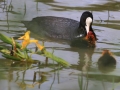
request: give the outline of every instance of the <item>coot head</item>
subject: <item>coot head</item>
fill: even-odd
[[[88,41],[89,46],[88,44],[88,47],[95,47],[96,42],[96,38],[93,32],[91,31],[90,31],[86,34],[88,35],[84,38]]]
[[[91,12],[87,11],[85,11],[85,13],[84,11],[82,15],[81,15],[79,27],[77,31],[78,31],[78,35],[80,35],[77,37],[83,37],[87,36],[87,35],[89,32],[90,30],[92,32],[96,40],[96,36],[92,28],[93,18],[93,16]]]

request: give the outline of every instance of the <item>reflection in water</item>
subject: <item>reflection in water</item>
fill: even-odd
[[[15,63],[11,63],[11,70],[10,68],[8,76],[9,78],[9,85],[11,81],[12,83],[13,79],[14,71],[16,72],[16,78],[15,83],[21,88],[23,89],[21,90],[26,90],[26,88],[32,88],[36,86],[37,85],[39,85],[40,88],[40,85],[46,81],[46,73],[38,71],[36,72],[34,72],[33,77],[33,82],[32,80],[33,84],[32,83],[30,84],[28,83],[25,77],[27,69],[28,71],[29,69],[30,68],[32,63],[28,63],[22,62],[24,63],[16,62]],[[18,67],[20,67],[24,68],[22,70],[23,74],[22,72],[22,79],[20,82],[21,73],[20,75],[21,71],[20,69],[19,71],[19,68],[18,69],[17,71],[17,66]],[[38,79],[36,78],[38,75]],[[11,86],[8,87],[11,88]],[[15,67],[16,69],[14,69]]]
[[[10,0],[10,4],[6,7],[6,11],[8,12],[12,12],[13,7],[12,2],[12,0]]]
[[[2,7],[0,7],[3,11],[3,13],[6,7],[6,0],[0,0],[0,6]],[[2,3],[3,1],[3,5]]]
[[[24,17],[26,13],[26,1],[24,1]],[[36,7],[37,9],[37,6]]]
[[[33,86],[38,85],[39,90],[41,85],[41,84],[45,82],[46,80],[47,82],[47,76],[45,76],[49,73],[43,72],[37,71],[39,72],[34,72],[33,82]],[[39,79],[37,80],[36,81],[37,74]]]
[[[108,74],[106,73],[111,72],[116,68],[116,60],[113,56],[111,52],[108,50],[103,50],[102,55],[98,60],[98,69],[102,72],[107,74],[99,74],[98,74],[94,72],[92,73],[90,73],[86,70],[88,70],[89,67],[90,69],[90,61],[86,62],[85,62],[86,64],[83,63],[83,67],[80,68],[82,68],[81,77],[80,75],[78,76],[79,82],[78,81],[80,89],[81,90],[88,90],[88,87],[91,85],[89,84],[88,84],[91,78],[93,78],[97,80],[101,81],[101,83],[103,87],[103,89],[101,90],[107,90],[106,87],[106,81],[112,82],[113,86],[115,82],[119,82],[120,81],[119,77],[120,79],[120,76],[110,75],[112,74]],[[89,56],[89,59],[87,57],[87,60],[92,60],[91,59],[93,52],[93,51],[86,54]],[[86,80],[82,78],[85,76],[86,76]],[[83,74],[83,71],[87,71],[87,72]],[[85,58],[83,57],[83,60],[85,60]],[[113,90],[114,90],[115,87],[113,87]],[[84,56],[85,56],[84,54],[83,52],[83,56]]]
[[[24,80],[25,75],[26,71],[27,70],[23,71],[23,75],[22,80],[21,82],[16,82],[19,86],[20,87],[24,90],[26,89],[27,85]]]
[[[79,84],[80,90],[87,90],[90,85],[91,84],[87,84],[89,83],[89,79],[92,78],[96,79],[97,80],[101,81],[102,85],[104,90],[106,90],[105,82],[107,81],[112,82],[113,82],[114,85],[115,82],[119,82],[120,80],[119,81],[119,76],[116,76],[108,74],[98,74],[94,72],[93,73],[89,73],[88,70],[90,69],[91,59],[94,49],[92,49],[92,50],[88,52],[88,50],[83,50],[81,51],[85,53],[82,53],[79,55],[84,54],[81,56],[83,56],[80,61],[82,64],[83,65],[79,64],[81,65],[78,67],[82,69],[81,76],[79,74],[78,78],[79,76],[78,80],[79,78]],[[108,50],[103,50],[102,55],[98,60],[98,68],[101,72],[105,73],[112,72],[116,67],[116,60],[113,56],[111,52]],[[88,58],[85,59],[85,54],[87,54]],[[82,78],[85,76],[86,76],[86,80]],[[84,71],[88,71],[87,72],[83,74]],[[85,61],[82,61],[83,60]],[[81,66],[83,67],[80,67]]]
[[[36,88],[36,87],[40,89],[41,89],[41,85],[45,82],[48,81],[47,78],[48,77],[52,75],[48,73],[53,72],[53,80],[50,81],[51,85],[50,83],[49,89],[52,90],[53,84],[57,82],[55,82],[56,78],[59,84],[60,81],[59,80],[59,70],[62,68],[60,67],[57,68],[56,66],[52,65],[49,66],[53,68],[54,69],[47,71],[42,71],[40,70],[46,67],[44,63],[43,65],[41,64],[39,68],[39,66],[35,67],[37,66],[32,66],[33,63],[18,62],[11,62],[11,65],[9,66],[8,75],[8,80],[9,88],[8,86],[9,90],[13,89],[12,88],[12,87],[11,83],[15,82],[15,85],[19,86],[19,88],[23,89],[21,90],[26,90],[27,88],[31,89],[32,88]],[[30,74],[31,74],[29,79],[26,78],[29,77],[28,72],[30,70],[31,70]],[[34,68],[38,68],[37,71],[35,70],[34,69]],[[37,63],[35,63],[33,64],[37,65]],[[33,73],[32,71],[33,69]]]
[[[51,90],[53,85],[55,81],[55,78],[56,72],[54,72],[54,76],[53,81],[50,87],[50,90]]]
[[[33,84],[27,84],[25,78],[25,77],[26,69],[23,73],[23,76],[22,81],[23,82],[17,81],[16,82],[20,88],[26,89],[27,87],[32,88],[34,88],[37,84],[39,89],[40,89],[40,85],[45,82],[47,78],[46,77],[43,73],[42,71],[42,73],[38,72],[34,72],[33,80]],[[37,81],[36,78],[37,74],[39,77],[39,79]]]
[[[49,3],[54,2],[54,0],[34,0],[37,2]]]
[[[57,8],[69,9],[74,10],[83,10],[96,11],[103,11],[107,10],[116,11],[120,9],[119,7],[120,7],[119,5],[120,3],[119,1],[114,1],[116,2],[109,2],[99,5],[101,4],[96,4],[86,5],[83,7],[82,5],[81,8],[79,4],[79,6],[71,6],[73,5],[72,3],[69,7],[69,4],[63,5],[59,5],[52,3],[47,4]],[[88,4],[87,2],[86,4]]]
[[[89,83],[88,72],[86,75],[86,80],[82,79],[84,78],[83,73],[80,77],[80,75],[78,75],[78,82],[80,90],[88,90]]]
[[[102,56],[98,59],[98,67],[101,72],[109,72],[113,71],[116,67],[116,60],[113,56],[111,52],[109,50],[105,50],[102,52]]]
[[[92,62],[91,59],[94,52],[94,48],[88,48],[86,49],[80,49],[78,53],[79,53],[80,60],[78,61],[78,65],[77,69],[81,71],[88,71],[90,68]]]

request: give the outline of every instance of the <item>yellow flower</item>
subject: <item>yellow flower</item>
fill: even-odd
[[[25,36],[21,36],[20,38],[17,39],[24,40],[30,40],[30,31],[28,31],[23,35]]]
[[[43,50],[44,46],[40,45],[38,41],[39,40],[30,40],[30,43],[35,43],[37,47],[41,50]]]
[[[35,43],[37,47],[41,50],[45,47],[43,46],[41,46],[38,42],[38,40],[30,40],[30,31],[28,31],[24,34],[25,35],[17,39],[23,40],[21,49],[22,49],[26,48],[28,44],[33,43]]]
[[[25,35],[17,39],[23,40],[21,49],[23,49],[27,47],[27,46],[30,42],[30,38],[29,34],[30,36],[30,31],[28,31],[24,34]]]
[[[35,43],[37,47],[41,50],[43,50],[44,46],[40,45],[38,41],[39,40],[30,40],[30,43]]]
[[[36,45],[40,50],[43,50],[44,48],[44,46],[40,45],[37,40]]]

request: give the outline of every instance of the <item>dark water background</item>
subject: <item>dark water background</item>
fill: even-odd
[[[96,44],[96,48],[93,50],[84,49],[72,48],[67,44],[59,42],[45,41],[45,45],[48,51],[52,51],[52,47],[54,47],[55,51],[54,52],[55,55],[61,57],[73,65],[69,68],[64,68],[58,69],[59,67],[54,66],[52,60],[49,60],[49,65],[45,67],[44,63],[45,57],[34,55],[33,56],[34,60],[39,60],[43,62],[43,64],[38,67],[38,64],[36,64],[16,63],[10,60],[7,60],[2,57],[2,54],[0,54],[0,62],[1,60],[0,67],[0,90],[81,90],[79,85],[78,81],[83,79],[83,88],[87,88],[82,90],[114,90],[119,90],[120,86],[119,81],[120,83],[120,34],[120,1],[118,0],[0,0],[0,32],[3,33],[8,36],[17,38],[22,35],[23,35],[26,30],[26,28],[23,23],[20,22],[23,21],[28,21],[32,20],[32,18],[40,16],[57,16],[69,18],[79,21],[79,19],[82,13],[87,10],[92,12],[94,17],[94,20],[93,27],[98,38],[98,40]],[[97,62],[99,57],[101,56],[101,52],[105,49],[110,50],[113,54],[117,61],[116,68],[98,68]],[[33,34],[32,38],[40,37],[35,35],[37,34]],[[34,48],[36,46],[31,44],[32,45],[29,45],[30,48]],[[36,81],[34,81],[34,76],[36,73]],[[0,42],[0,45],[4,45],[4,43]]]

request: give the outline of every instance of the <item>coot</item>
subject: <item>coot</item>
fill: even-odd
[[[98,60],[98,68],[100,71],[105,73],[113,71],[116,67],[116,63],[117,63],[115,58],[113,57],[112,53],[108,50],[103,50],[102,55]]]
[[[113,56],[111,52],[108,50],[103,50],[102,55],[98,60],[98,65],[107,66],[105,67],[109,66],[113,66],[116,65],[116,60]]]
[[[50,38],[48,39],[53,38],[58,40],[62,39],[60,40],[67,40],[71,42],[71,46],[80,47],[95,47],[96,35],[93,30],[92,27],[93,20],[93,16],[91,12],[87,11],[86,11],[81,15],[80,22],[77,21],[72,19],[62,17],[48,16],[37,17],[32,19],[32,21],[22,21],[25,25],[27,28],[27,30],[31,30],[34,33],[38,35],[43,38],[43,37],[46,38]]]

